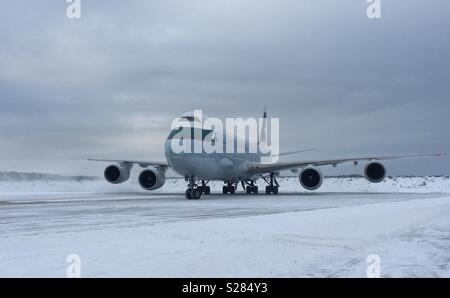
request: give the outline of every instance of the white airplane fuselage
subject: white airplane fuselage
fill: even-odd
[[[248,162],[260,162],[261,158],[261,154],[257,153],[219,153],[215,152],[211,153],[207,153],[203,151],[201,153],[187,152],[174,152],[172,146],[172,139],[168,138],[165,143],[165,156],[168,163],[173,170],[184,177],[197,177],[198,179],[211,180],[221,180],[227,182],[236,182],[244,180],[253,180],[251,175],[248,174]],[[182,140],[193,143],[192,140]],[[247,142],[245,146],[249,146]]]

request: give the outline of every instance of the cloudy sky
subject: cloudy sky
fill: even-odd
[[[202,0],[156,1],[82,0],[81,19],[73,20],[66,18],[66,0],[3,1],[0,11],[0,170],[38,171],[68,174],[100,174],[104,165],[85,162],[86,157],[153,159],[163,159],[163,144],[173,117],[198,107],[209,115],[222,117],[259,116],[264,105],[269,105],[269,115],[280,118],[282,151],[318,147],[319,151],[298,156],[298,159],[347,157],[365,155],[430,153],[450,151],[450,2],[446,0],[382,0],[382,19],[373,21],[366,16],[366,0]],[[390,174],[450,174],[449,159],[388,162]],[[340,172],[361,172],[353,167],[343,167]]]

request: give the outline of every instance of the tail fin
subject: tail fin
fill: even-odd
[[[265,104],[264,109],[263,118],[262,123],[259,142],[261,144],[267,144],[267,107]]]

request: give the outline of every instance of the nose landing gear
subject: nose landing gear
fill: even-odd
[[[191,200],[199,200],[203,192],[203,188],[198,186],[195,182],[195,179],[192,177],[191,176],[188,180],[189,182],[187,190],[185,191],[185,195],[186,199]]]
[[[194,188],[192,189],[188,189],[185,191],[185,195],[186,199],[191,200],[199,200],[202,194],[202,193],[198,188]]]

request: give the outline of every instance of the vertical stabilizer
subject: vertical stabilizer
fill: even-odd
[[[267,144],[267,106],[264,106],[264,110],[262,122],[260,134],[259,143],[262,144]]]

